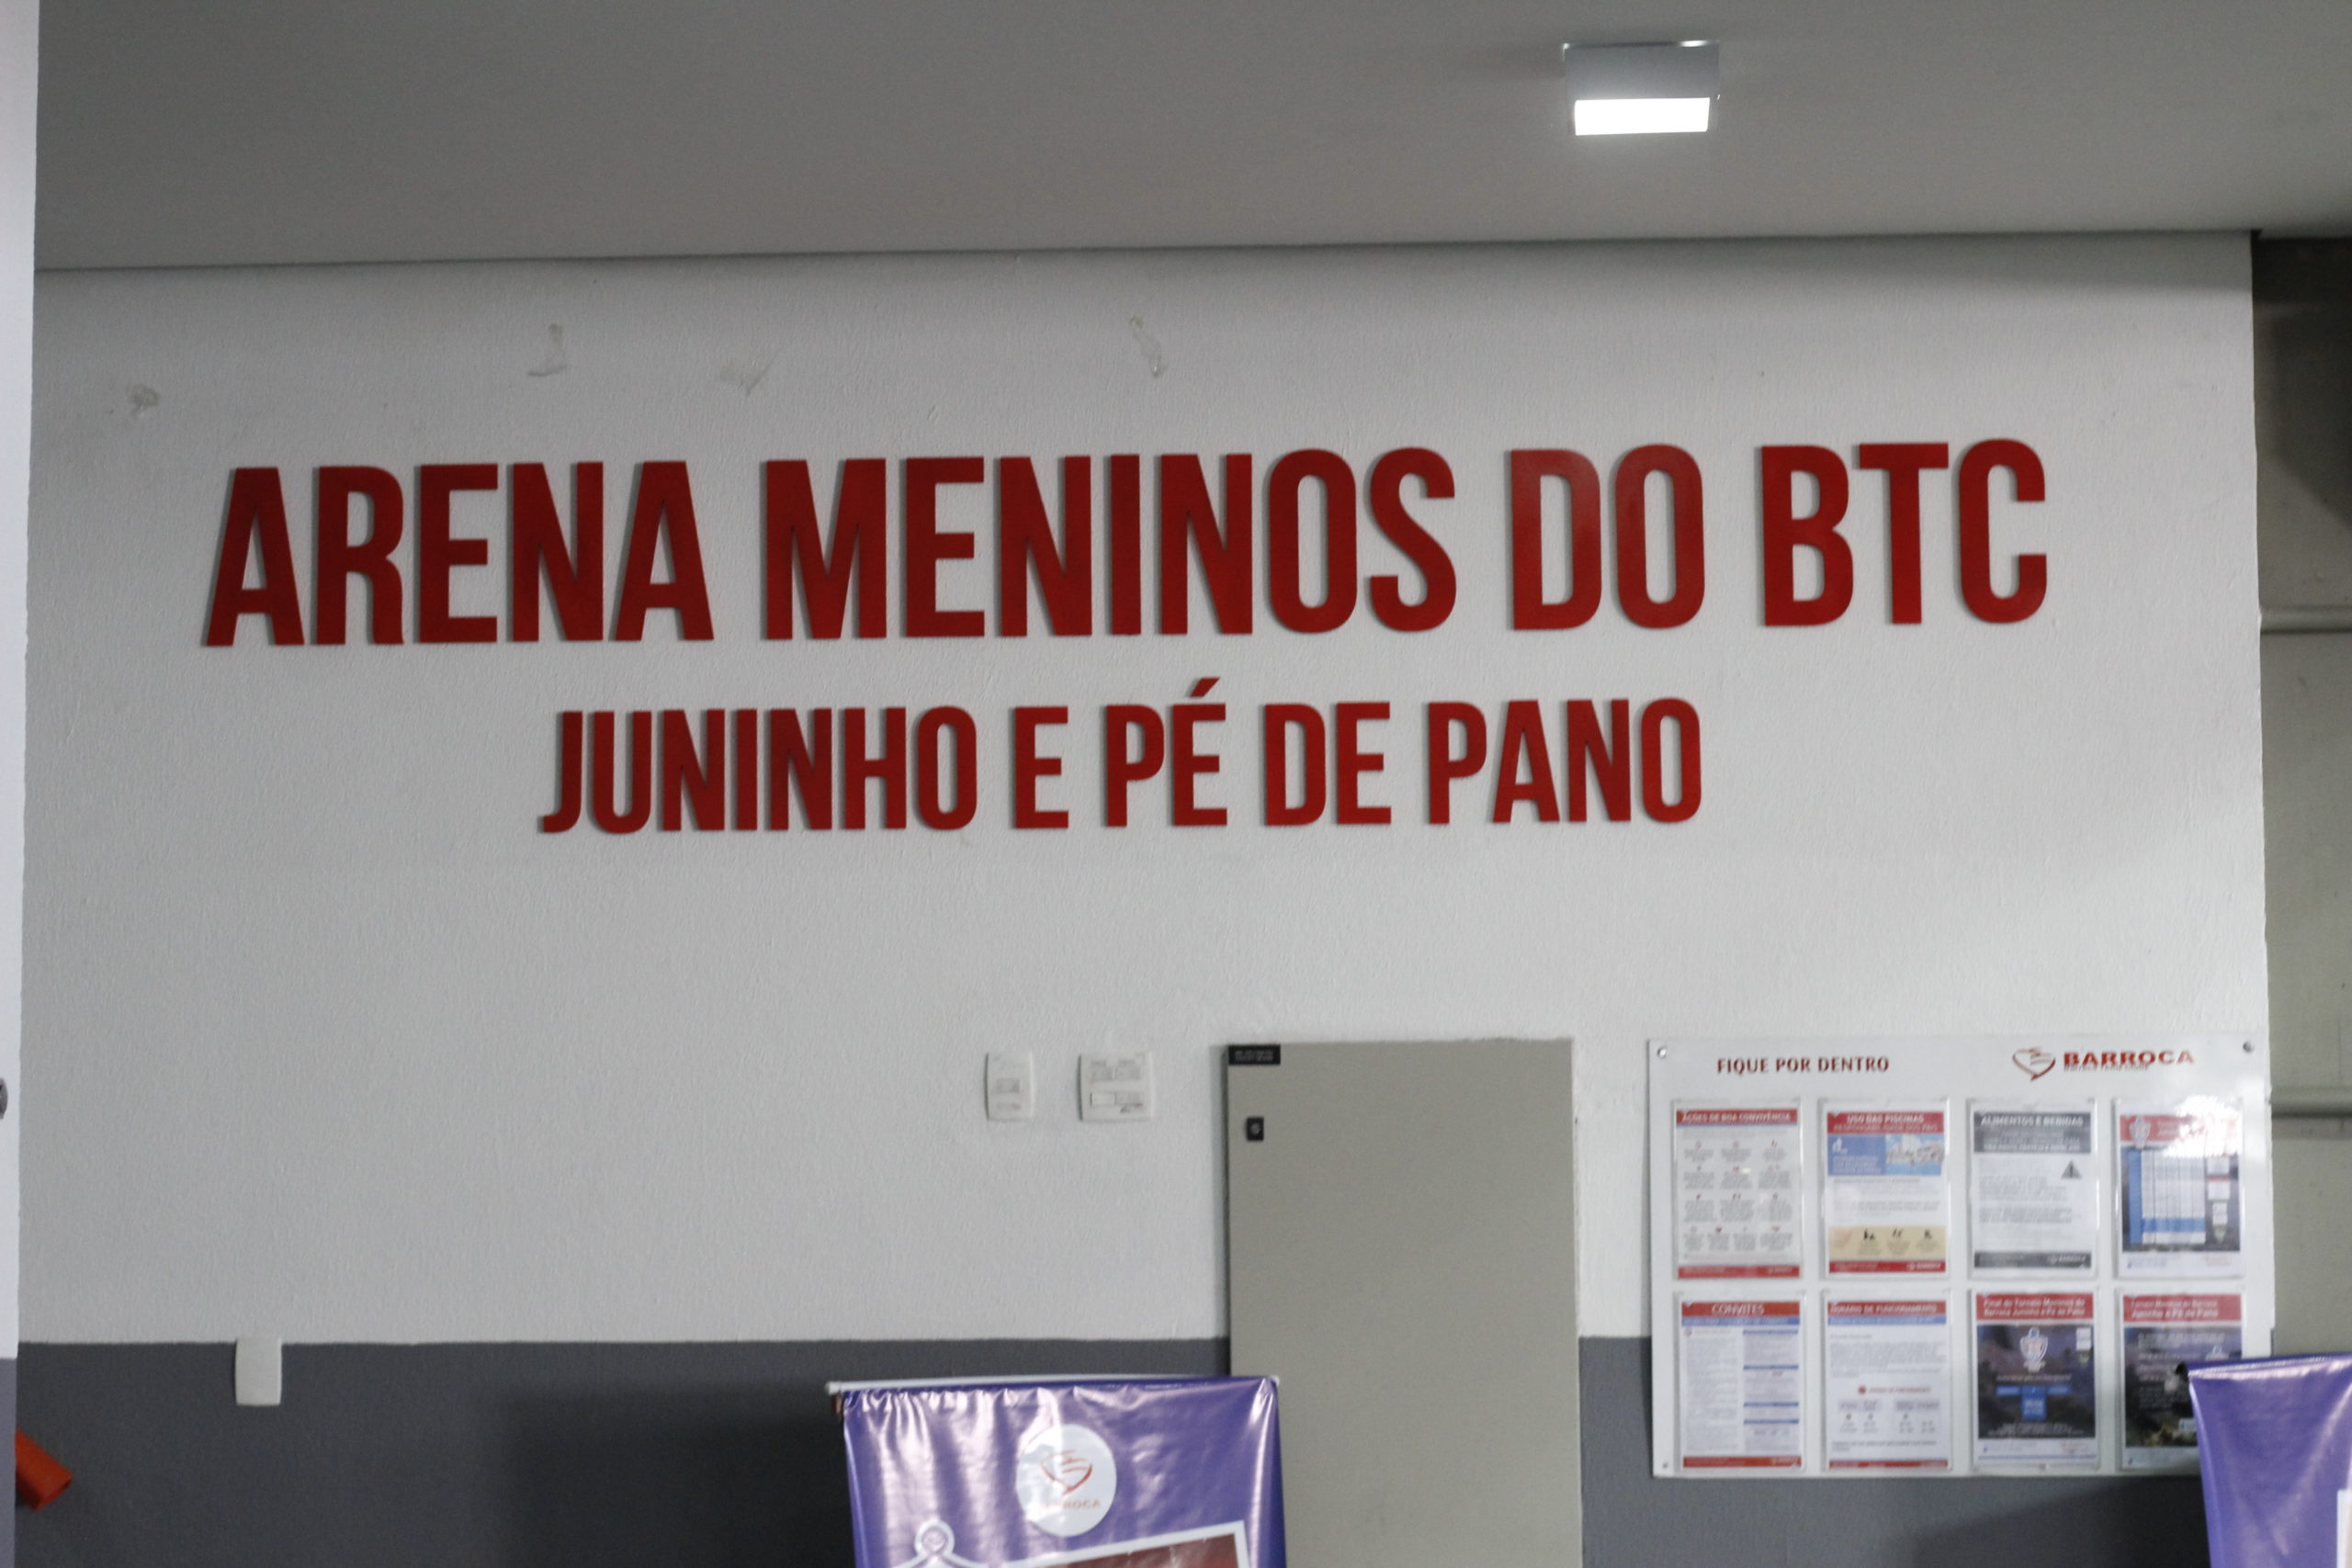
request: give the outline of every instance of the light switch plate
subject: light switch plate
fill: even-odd
[[[1034,1054],[1023,1053],[990,1053],[987,1055],[985,1089],[988,1119],[994,1121],[1033,1121],[1035,1102]]]
[[[1080,1060],[1080,1100],[1081,1120],[1111,1122],[1142,1122],[1155,1119],[1156,1097],[1151,1054],[1148,1052],[1087,1053]]]

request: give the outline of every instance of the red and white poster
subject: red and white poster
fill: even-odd
[[[1941,1295],[1897,1300],[1830,1298],[1824,1306],[1825,1460],[1830,1471],[1944,1472],[1951,1469],[1951,1339],[1948,1302]]]
[[[1826,1267],[1830,1274],[1941,1274],[1946,1271],[1950,1211],[1947,1113],[1942,1104],[1905,1107],[1823,1106],[1825,1168],[1823,1190]]]
[[[1795,1470],[1803,1463],[1805,1374],[1802,1302],[1795,1300],[1685,1300],[1679,1303],[1679,1464],[1685,1470]]]
[[[1803,1158],[1798,1106],[1792,1104],[1675,1107],[1674,1148],[1676,1268],[1680,1279],[1795,1278],[1802,1263],[1799,1209]]]

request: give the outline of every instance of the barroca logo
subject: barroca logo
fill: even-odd
[[[2013,1052],[2012,1062],[2031,1079],[2038,1079],[2059,1067],[2070,1073],[2121,1070],[2143,1071],[2162,1067],[2195,1066],[2196,1059],[2189,1048],[2182,1047],[2066,1051],[2058,1055],[2035,1045]]]
[[[1081,1426],[1056,1425],[1033,1431],[1023,1443],[1016,1461],[1015,1492],[1024,1516],[1040,1529],[1065,1538],[1080,1535],[1103,1521],[1117,1492],[1117,1466],[1109,1447],[1097,1433]]]

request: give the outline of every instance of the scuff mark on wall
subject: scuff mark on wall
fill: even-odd
[[[773,362],[772,357],[759,361],[755,366],[730,361],[718,373],[718,379],[724,384],[737,388],[747,399],[765,378]]]
[[[1146,327],[1141,316],[1129,317],[1130,328],[1153,379],[1160,378],[1166,367],[1166,358],[1160,343]]]
[[[562,325],[551,323],[548,329],[548,343],[540,366],[526,372],[526,376],[532,378],[542,378],[562,374],[568,370],[568,358],[564,344]]]

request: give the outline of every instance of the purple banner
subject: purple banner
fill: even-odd
[[[842,1395],[857,1564],[866,1568],[1285,1568],[1275,1389],[1270,1379],[1230,1378],[860,1388]]]
[[[2212,1568],[2345,1568],[2346,1519],[2352,1519],[2352,1356],[2324,1356],[2230,1363],[2191,1368],[2189,1380],[2198,1433]]]

